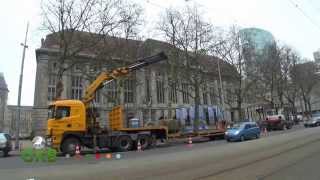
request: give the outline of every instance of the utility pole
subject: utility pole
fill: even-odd
[[[17,102],[18,108],[18,118],[16,120],[16,132],[15,139],[16,137],[15,144],[15,148],[16,150],[19,149],[19,137],[20,131],[21,113],[21,92],[22,88],[23,74],[24,65],[25,55],[26,48],[28,48],[27,43],[27,37],[29,25],[29,23],[27,23],[27,27],[25,37],[25,39],[24,43],[21,43],[21,46],[23,46],[22,60],[21,67],[19,83],[18,98],[18,104]]]

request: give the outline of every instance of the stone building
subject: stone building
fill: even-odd
[[[177,118],[184,124],[192,124],[193,108],[194,100],[184,93],[168,85],[168,75],[165,67],[165,63],[159,63],[135,72],[123,80],[113,81],[97,92],[94,103],[99,111],[100,125],[105,126],[108,124],[108,113],[115,104],[120,104],[124,105],[127,120],[134,117],[139,118],[142,125],[148,121],[154,121],[160,118]],[[143,57],[151,55],[161,51],[167,52],[171,47],[168,43],[150,39],[143,41],[132,40],[109,37],[104,41],[108,44],[93,48],[88,47],[77,54],[77,62],[71,67],[66,70],[62,78],[64,86],[64,90],[62,94],[62,98],[80,99],[84,95],[85,89],[99,72],[109,70],[115,67],[123,66],[134,61],[139,57]],[[33,119],[33,127],[37,133],[43,133],[46,125],[47,111],[48,104],[53,101],[56,94],[57,73],[59,48],[57,38],[54,33],[47,35],[40,48],[36,50],[36,59],[37,63],[35,89]],[[221,113],[219,109],[220,102],[218,84],[218,77],[216,72],[212,81],[207,83],[206,91],[201,92],[201,99],[200,118],[212,124],[221,118]],[[232,87],[227,80],[229,71],[223,71],[231,68],[229,64],[222,62],[221,67],[223,83],[224,87],[228,88]],[[212,57],[208,57],[204,63],[211,64],[212,68],[217,72],[216,59]],[[98,48],[103,49],[104,57],[102,61],[97,54]],[[225,118],[230,120],[232,112],[225,112]],[[209,62],[208,58],[215,59]]]
[[[9,90],[8,90],[7,86],[3,73],[0,73],[0,132],[5,131],[7,131],[7,125],[5,116],[7,103],[7,99]]]
[[[31,135],[32,129],[32,117],[33,107],[31,106],[21,106],[20,113],[20,127],[19,136],[23,138],[29,137]],[[6,132],[12,135],[15,135],[16,129],[16,122],[18,118],[18,106],[14,105],[8,105],[7,108],[6,114],[7,130]]]

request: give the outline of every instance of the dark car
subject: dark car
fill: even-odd
[[[3,156],[8,156],[9,153],[12,149],[11,136],[8,134],[4,133],[0,133],[0,152],[1,150],[3,152]]]
[[[320,114],[317,114],[313,115],[313,117],[306,121],[305,120],[304,126],[307,127],[313,127],[320,126]]]
[[[259,138],[260,136],[260,129],[256,122],[243,122],[238,124],[233,125],[233,127],[229,128],[225,133],[225,139],[228,141],[243,141],[248,139]]]

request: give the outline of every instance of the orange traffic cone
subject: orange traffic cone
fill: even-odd
[[[264,136],[267,136],[268,134],[267,128],[264,128],[263,131]]]
[[[193,146],[192,141],[192,137],[189,137],[188,140],[188,147],[192,147]]]
[[[80,158],[80,146],[78,145],[76,145],[76,151],[75,152],[76,158]]]
[[[139,151],[143,151],[142,150],[141,144],[139,139],[137,145],[137,150]]]

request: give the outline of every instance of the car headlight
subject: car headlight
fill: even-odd
[[[225,133],[225,135],[228,135],[229,134],[227,130]]]
[[[238,135],[240,131],[239,130],[235,131],[234,135],[235,134],[236,135]]]
[[[0,148],[2,148],[6,147],[6,143],[4,142],[5,143],[1,142],[0,144]]]
[[[314,120],[313,119],[312,123],[316,123],[318,121]]]

